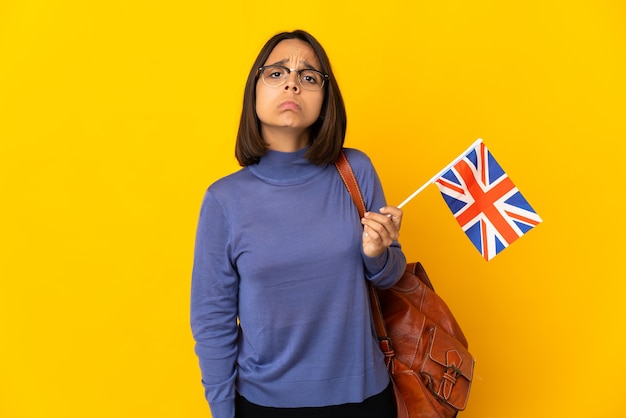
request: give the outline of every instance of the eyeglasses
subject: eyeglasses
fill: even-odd
[[[277,87],[281,86],[287,82],[291,72],[295,71],[297,74],[297,78],[300,85],[304,90],[315,91],[321,90],[329,76],[313,69],[299,69],[301,70],[292,69],[279,65],[269,65],[258,68],[258,70],[261,74],[263,82],[270,87]]]

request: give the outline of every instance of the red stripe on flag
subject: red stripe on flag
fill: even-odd
[[[439,178],[436,182],[449,189],[453,190],[459,194],[461,195],[465,195],[465,190],[461,187],[453,183],[448,181],[441,178]]]
[[[464,181],[469,192],[474,199],[474,203],[456,217],[457,221],[462,227],[481,213],[485,215],[503,237],[505,241],[509,244],[516,240],[519,236],[493,204],[516,187],[508,177],[490,189],[484,192],[478,183],[466,161],[462,160],[455,166],[455,168]]]
[[[485,223],[481,220],[480,223],[481,228],[482,250],[482,254],[485,260],[489,261],[488,252],[487,232],[487,228]]]
[[[482,162],[482,164],[479,168],[479,170],[481,174],[481,183],[486,186],[486,168],[488,164],[487,153],[486,147],[484,143],[480,143],[480,154]]]
[[[525,223],[535,226],[539,224],[539,221],[528,218],[518,214],[507,211],[505,211],[506,214],[512,218],[516,219]]]

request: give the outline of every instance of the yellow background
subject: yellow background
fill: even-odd
[[[478,363],[466,418],[623,417],[626,342],[625,223],[623,212],[626,90],[626,4],[622,1],[353,1],[274,2],[254,1],[3,0],[0,5],[0,417],[208,417],[187,316],[195,225],[202,194],[210,183],[238,168],[232,154],[245,77],[262,43],[277,31],[303,28],[313,33],[329,51],[350,115],[347,145],[367,151],[377,167],[391,204],[401,201],[480,136],[545,221],[487,264],[458,227],[434,185],[407,204],[401,241],[410,260],[421,260],[463,327]]]

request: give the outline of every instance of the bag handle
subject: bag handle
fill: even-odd
[[[362,219],[366,211],[365,203],[356,178],[349,162],[343,150],[335,164],[335,165],[345,186],[349,193]],[[381,347],[387,359],[393,354],[390,340],[385,325],[381,307],[376,291],[372,283],[368,282],[369,293],[375,328],[379,342],[386,342],[385,347]]]

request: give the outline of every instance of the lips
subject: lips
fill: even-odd
[[[283,110],[300,110],[300,107],[296,102],[287,100],[281,103],[280,102],[279,108]]]

